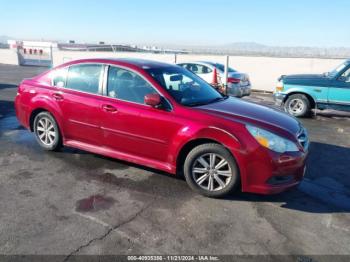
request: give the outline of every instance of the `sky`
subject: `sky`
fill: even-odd
[[[59,0],[54,1],[40,0],[11,1],[7,0],[0,0],[0,35],[6,35],[21,39],[72,40],[87,42],[105,41],[107,43],[147,44],[212,45],[223,45],[238,42],[253,42],[276,46],[349,47],[350,47],[350,25],[349,21],[350,5],[350,0],[243,0],[96,0]]]

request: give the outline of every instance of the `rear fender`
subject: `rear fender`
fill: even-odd
[[[30,126],[30,118],[33,113],[34,112],[39,109],[42,109],[52,114],[56,121],[61,131],[62,131],[63,121],[62,123],[63,117],[62,111],[61,109],[57,103],[57,102],[52,100],[48,95],[39,95],[34,97],[31,101],[32,109],[28,117],[27,116],[28,122],[28,126]]]

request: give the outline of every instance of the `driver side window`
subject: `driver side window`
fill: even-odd
[[[113,66],[110,66],[108,70],[107,89],[107,96],[111,97],[126,101],[133,102],[141,104],[144,104],[144,97],[148,94],[157,94],[156,90],[145,80],[134,72]]]
[[[350,83],[350,68],[346,70],[341,76],[342,80],[343,78],[345,82]]]

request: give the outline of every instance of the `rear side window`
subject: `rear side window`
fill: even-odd
[[[118,67],[110,66],[108,71],[107,90],[107,95],[110,97],[121,99],[121,100],[144,104],[144,99],[145,95],[149,94],[156,93],[155,89],[145,80],[141,77],[135,73]]]
[[[184,68],[189,69],[190,65],[188,64],[177,64],[180,66]]]
[[[193,66],[195,65],[191,64],[180,64],[180,66],[184,68],[193,72]]]
[[[60,87],[64,87],[66,86],[67,68],[62,68],[54,71],[52,79],[53,86]]]
[[[212,72],[212,69],[206,66],[199,64],[181,64],[179,65],[191,71],[196,74],[207,74]]]
[[[103,69],[103,65],[87,64],[80,65],[76,65],[69,67],[66,83],[66,88],[75,90],[94,94],[98,94],[99,92],[100,83],[102,79]]]
[[[216,63],[214,66],[219,70],[223,72],[225,71],[225,66],[222,64]],[[237,71],[229,67],[228,70],[228,72],[237,72]]]
[[[197,73],[198,74],[207,74],[212,72],[212,71],[209,67],[202,65],[196,65],[198,70]]]

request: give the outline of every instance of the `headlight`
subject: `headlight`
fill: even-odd
[[[294,152],[299,151],[297,145],[293,142],[287,139],[281,137],[263,129],[258,128],[258,127],[246,125],[247,129],[250,133],[259,143],[261,145],[271,150],[279,153],[290,152]]]

